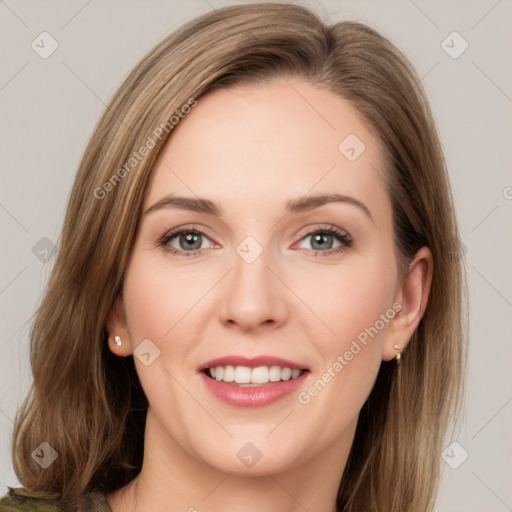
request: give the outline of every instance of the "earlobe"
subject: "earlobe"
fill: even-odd
[[[433,269],[433,258],[429,247],[422,247],[415,256],[409,266],[409,270],[398,287],[396,297],[401,306],[401,310],[390,324],[386,341],[383,352],[383,360],[391,360],[404,350],[418,326],[426,310],[432,281]]]
[[[110,350],[116,355],[121,357],[125,357],[132,354],[132,350],[126,321],[126,317],[121,296],[118,296],[109,313],[107,321],[108,341]]]

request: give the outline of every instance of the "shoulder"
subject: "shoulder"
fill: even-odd
[[[6,495],[0,498],[0,512],[57,512],[58,510],[54,502],[45,499],[37,493],[28,493],[25,489],[8,487],[9,491]]]
[[[39,493],[31,493],[22,488],[16,488],[8,487],[9,491],[6,495],[0,498],[0,512],[60,512],[61,509],[57,506],[56,500],[52,500]],[[104,495],[98,492],[91,492],[84,495],[82,502],[77,512],[112,512],[112,511]]]

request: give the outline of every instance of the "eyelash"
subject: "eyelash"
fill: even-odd
[[[323,251],[311,249],[300,249],[307,251],[313,251],[316,258],[319,254],[323,257],[333,256],[341,253],[352,246],[352,238],[347,233],[332,225],[326,225],[326,227],[322,227],[300,234],[300,240],[312,235],[321,234],[333,235],[341,244],[339,247]],[[158,242],[158,246],[164,250],[174,255],[187,257],[199,255],[204,249],[199,249],[191,251],[185,251],[176,249],[168,245],[171,240],[177,236],[183,234],[197,234],[209,238],[205,232],[197,228],[184,228],[167,232]]]

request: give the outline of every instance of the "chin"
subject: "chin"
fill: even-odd
[[[297,462],[297,454],[304,454],[304,450],[300,449],[292,437],[288,437],[288,444],[284,446],[281,440],[277,439],[273,440],[267,436],[273,429],[268,429],[265,435],[252,434],[250,429],[246,429],[245,434],[237,436],[222,444],[218,440],[210,441],[214,443],[211,450],[205,450],[206,444],[202,444],[198,450],[198,455],[206,464],[219,471],[226,473],[231,473],[243,476],[268,476],[268,473],[276,474],[292,468]]]

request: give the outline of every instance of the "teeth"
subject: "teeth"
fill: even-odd
[[[292,370],[289,368],[283,368],[281,372],[281,379],[284,380],[288,380],[291,378]]]
[[[260,384],[266,384],[269,382],[274,382],[285,381],[299,377],[304,371],[297,369],[292,369],[288,367],[272,366],[262,366],[254,368],[250,368],[245,366],[235,366],[228,365],[226,366],[219,366],[210,368],[209,373],[211,377],[218,381],[223,381],[229,383],[234,382],[241,385]]]
[[[247,367],[241,366],[237,366],[234,371],[235,377],[235,382],[238,384],[247,384],[251,382],[251,369]]]
[[[268,367],[267,367],[261,366],[263,367],[257,367],[252,369],[251,372],[251,381],[252,383],[263,384],[269,382],[269,372],[270,374]]]
[[[269,370],[269,380],[272,382],[277,382],[281,380],[281,368],[278,366],[271,366]]]
[[[235,370],[233,366],[229,365],[225,367],[223,376],[223,380],[226,382],[231,382],[235,381]]]

